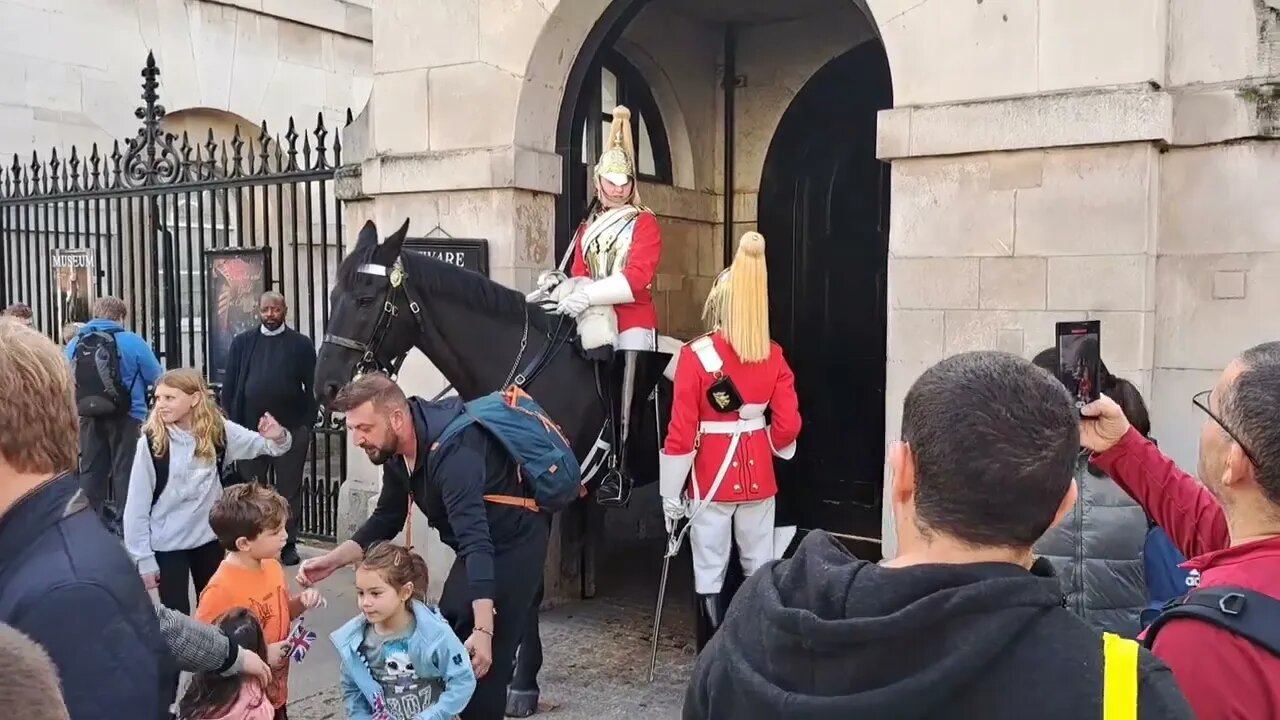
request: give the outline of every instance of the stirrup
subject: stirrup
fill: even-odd
[[[632,478],[616,467],[608,470],[597,489],[596,494],[597,504],[608,507],[626,507],[629,503],[634,484]]]

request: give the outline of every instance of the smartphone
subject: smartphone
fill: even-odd
[[[1058,354],[1058,376],[1069,392],[1077,409],[1082,407],[1100,398],[1100,321],[1060,322],[1056,324],[1056,343]]]

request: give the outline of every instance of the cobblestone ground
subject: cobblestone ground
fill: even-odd
[[[555,720],[606,720],[641,717],[665,720],[679,718],[685,685],[694,660],[691,621],[684,593],[673,588],[666,599],[668,607],[660,637],[657,671],[654,684],[646,681],[652,623],[652,599],[634,591],[629,596],[576,602],[544,612],[541,617],[545,662],[539,677],[544,710],[536,716]],[[308,626],[321,637],[305,660],[290,671],[290,716],[302,720],[340,720],[345,717],[338,688],[339,662],[327,635],[356,613],[353,576],[350,570],[338,573],[320,586],[329,603],[327,607],[308,613]],[[307,550],[304,557],[319,553]]]

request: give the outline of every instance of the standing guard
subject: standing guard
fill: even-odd
[[[596,200],[575,235],[571,275],[577,280],[574,289],[560,299],[556,311],[577,318],[584,349],[601,349],[611,369],[601,386],[608,396],[610,411],[611,445],[609,469],[596,493],[599,504],[617,506],[627,504],[634,483],[626,471],[626,451],[632,418],[637,416],[657,377],[653,370],[658,367],[657,342],[657,315],[650,290],[661,253],[661,235],[655,214],[639,204],[630,110],[621,106],[614,108],[612,126],[595,171]]]
[[[748,232],[742,237],[733,264],[716,279],[703,312],[712,331],[691,341],[681,350],[675,374],[673,403],[666,441],[660,459],[660,491],[670,534],[680,519],[687,516],[698,601],[698,649],[703,648],[720,623],[723,611],[720,597],[734,540],[738,547],[744,575],[748,576],[785,551],[785,542],[775,543],[775,497],[778,492],[772,457],[792,458],[801,423],[793,374],[779,345],[770,339],[765,240],[758,232]],[[680,546],[679,534],[669,544],[668,555]],[[766,423],[765,410],[770,410],[771,420]]]

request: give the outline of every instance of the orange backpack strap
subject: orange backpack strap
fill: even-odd
[[[535,512],[539,512],[539,507],[534,499],[523,497],[506,495],[488,494],[483,496],[484,500],[492,503],[520,507]]]
[[[412,534],[413,510],[414,505],[412,491],[408,495],[408,504],[404,531],[407,549],[412,550],[413,548]]]

